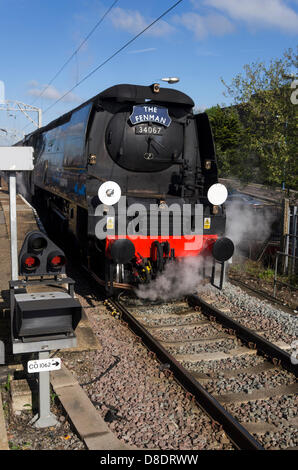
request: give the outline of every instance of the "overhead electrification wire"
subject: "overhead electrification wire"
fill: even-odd
[[[43,115],[52,108],[76,88],[89,78],[96,72],[106,64],[138,38],[155,24],[172,10],[179,4],[184,0],[179,0],[164,12],[157,18],[135,36],[127,42],[120,48],[100,64],[82,79],[67,92],[58,99],[43,112]]]
[[[36,98],[31,104],[33,104],[41,97],[54,81],[60,74],[72,59],[83,46],[106,17],[116,4],[120,0],[115,0],[96,24],[81,43],[78,47],[52,78],[47,85]]]

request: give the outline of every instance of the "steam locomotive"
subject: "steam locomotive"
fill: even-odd
[[[194,101],[181,91],[161,87],[157,84],[146,86],[122,84],[110,87],[76,108],[25,137],[18,145],[25,145],[34,147],[34,171],[24,176],[26,188],[33,200],[46,215],[47,226],[55,230],[57,236],[65,238],[72,251],[106,288],[107,292],[112,293],[115,288],[128,288],[148,282],[158,276],[169,262],[177,262],[177,270],[181,260],[187,257],[210,256],[222,263],[232,256],[234,248],[232,241],[225,237],[225,217],[224,198],[211,196],[223,190],[217,179],[217,166],[211,127],[206,113],[193,114]]]

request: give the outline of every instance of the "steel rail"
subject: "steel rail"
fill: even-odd
[[[196,295],[191,295],[187,298],[190,305],[199,306],[204,314],[210,317],[213,317],[225,327],[229,329],[232,329],[236,336],[242,340],[245,344],[252,345],[260,352],[266,356],[279,363],[285,368],[297,377],[298,370],[298,366],[291,361],[291,355],[274,344],[270,342],[250,329],[242,325],[224,313],[219,310],[214,306],[209,304]]]
[[[109,299],[108,301],[121,315],[122,320],[126,322],[131,330],[140,337],[148,349],[154,352],[159,361],[163,364],[167,364],[171,367],[169,369],[177,380],[187,392],[194,396],[197,402],[212,419],[220,424],[226,433],[237,448],[243,450],[264,450],[261,444],[211,395],[201,385],[160,343],[141,325],[119,301]]]
[[[231,284],[235,284],[236,286],[240,286],[248,290],[257,294],[261,297],[267,300],[280,306],[287,311],[292,314],[295,315],[294,309],[289,306],[284,304],[281,300],[262,290],[257,289],[247,284],[241,280],[237,279],[232,278],[234,277],[229,277],[229,281]]]

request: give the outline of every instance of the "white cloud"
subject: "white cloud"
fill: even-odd
[[[176,23],[181,24],[189,30],[193,32],[198,39],[202,39],[210,35],[222,36],[230,33],[234,31],[234,26],[227,18],[222,15],[218,14],[211,14],[204,16],[198,14],[193,12],[189,12],[179,16],[175,16],[174,20]]]
[[[36,80],[32,80],[28,82],[28,86],[33,87],[37,87],[39,85],[37,81]]]
[[[196,55],[204,57],[219,57],[220,55],[219,53],[213,50],[205,49],[201,48],[197,48],[199,49],[196,49]]]
[[[132,54],[136,54],[150,52],[157,50],[156,48],[144,48],[146,49],[132,50],[127,52],[127,53]]]
[[[46,99],[52,101],[60,99],[62,96],[61,102],[79,102],[82,100],[78,96],[73,93],[69,93],[64,97],[65,92],[61,92],[56,88],[54,86],[45,84],[43,85],[39,84],[37,81],[33,80],[28,84],[32,86],[27,92],[29,95],[39,97],[41,94],[41,98]]]
[[[145,19],[143,15],[138,11],[134,10],[125,10],[119,7],[113,9],[110,15],[110,19],[112,23],[115,28],[124,30],[131,33],[136,34],[140,32],[149,25],[152,21],[152,19]],[[161,37],[170,34],[174,31],[174,28],[164,20],[160,20],[145,33],[152,36]]]
[[[243,21],[255,27],[266,27],[277,28],[290,33],[297,33],[298,29],[298,13],[293,9],[283,0],[251,0],[247,1],[231,0],[204,0],[204,4],[220,10],[228,14],[232,19]]]

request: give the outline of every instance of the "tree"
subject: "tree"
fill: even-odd
[[[245,129],[243,136],[242,146],[244,151],[241,163],[243,169],[252,174],[257,174],[260,182],[281,185],[284,181],[287,187],[298,188],[297,172],[298,168],[297,149],[297,105],[293,104],[291,100],[292,89],[290,84],[293,80],[290,76],[292,70],[298,66],[298,47],[296,53],[291,49],[286,50],[281,59],[271,59],[269,66],[262,62],[256,62],[244,66],[244,74],[238,74],[229,85],[222,81],[226,88],[226,94],[233,98],[241,120]],[[253,171],[250,165],[258,165],[259,172]]]
[[[236,109],[232,108],[222,108],[218,105],[206,110],[210,121],[213,133],[215,144],[218,163],[219,173],[220,177],[234,176],[238,176],[239,170],[239,150],[241,143],[243,131],[243,127],[241,123]]]

